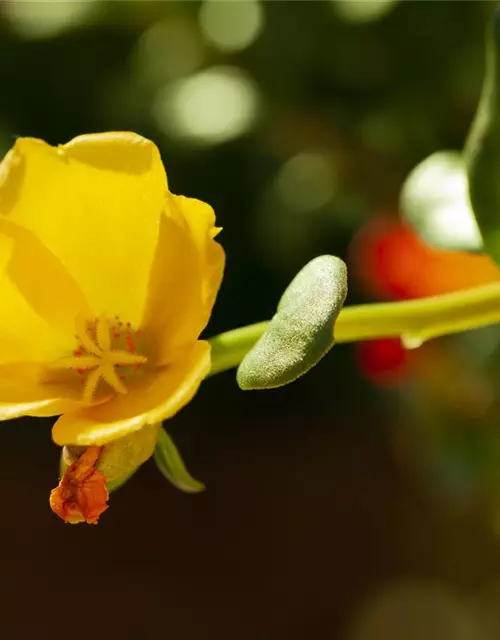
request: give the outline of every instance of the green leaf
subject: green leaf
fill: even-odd
[[[158,441],[154,453],[154,458],[159,470],[164,476],[168,480],[177,488],[185,492],[192,493],[198,493],[205,489],[204,485],[192,477],[187,470],[181,457],[173,441],[165,430],[161,429],[159,433]]]
[[[497,8],[493,13],[487,37],[487,48],[486,71],[482,93],[478,108],[464,151],[468,177],[470,199],[486,250],[496,262],[500,264],[500,9]]]
[[[468,190],[468,183],[463,156],[459,151],[438,151],[428,157],[415,167],[408,176],[403,186],[400,201],[400,209],[405,218],[413,227],[427,244],[443,249],[473,251],[482,251],[482,240],[470,202]]]
[[[275,388],[292,382],[312,368],[329,350],[334,344],[334,323],[343,305],[347,292],[347,270],[344,262],[336,257],[325,255],[314,259],[301,270],[287,288],[280,301],[276,314],[261,337],[240,364],[237,373],[237,382],[243,390]]]

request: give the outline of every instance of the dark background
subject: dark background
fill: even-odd
[[[270,392],[240,392],[232,370],[205,382],[195,400],[168,425],[193,475],[207,483],[205,494],[186,496],[169,486],[150,461],[112,500],[98,526],[65,526],[49,511],[48,494],[57,481],[59,451],[50,441],[50,420],[19,420],[1,424],[0,635],[4,638],[208,638],[248,640],[326,638],[358,640],[485,640],[499,637],[500,513],[496,411],[476,420],[411,370],[388,388],[367,377],[352,346],[340,344],[315,370],[292,386]],[[311,257],[328,252],[348,258],[352,236],[379,213],[396,215],[400,188],[411,167],[436,150],[461,147],[477,103],[483,74],[484,30],[495,2],[395,2],[372,12],[353,15],[349,1],[231,3],[227,14],[202,2],[0,2],[0,155],[18,135],[41,137],[55,145],[83,132],[130,129],[153,139],[160,146],[173,192],[201,198],[215,207],[227,256],[227,273],[207,335],[270,317],[286,284]],[[479,343],[499,338],[496,331],[436,343],[442,361],[459,352],[464,368]],[[186,86],[194,87],[195,117],[181,100],[181,126],[170,111]],[[261,29],[244,37],[228,52],[227,35],[259,17]],[[218,92],[213,74],[231,81],[237,100]],[[352,278],[348,304],[368,299],[365,290]],[[494,358],[479,369],[496,394]],[[254,119],[234,124],[253,103]]]

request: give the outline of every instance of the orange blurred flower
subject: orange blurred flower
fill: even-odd
[[[410,226],[401,221],[380,216],[375,218],[365,225],[355,237],[351,247],[351,271],[364,290],[378,298],[385,299],[406,299],[432,296],[495,282],[500,280],[500,268],[486,255],[441,250],[430,247],[423,242]]]
[[[385,338],[383,339],[364,341],[355,344],[355,356],[362,372],[368,379],[382,386],[391,386],[397,383],[405,377],[407,370],[407,366],[412,354],[403,347],[399,338]]]
[[[427,246],[410,226],[399,220],[379,215],[363,226],[352,242],[349,263],[351,273],[365,291],[376,298],[388,300],[409,299],[438,295],[500,281],[500,268],[486,255],[440,250]],[[364,375],[374,383],[385,386],[397,384],[405,378],[410,367],[418,364],[428,354],[405,350],[398,338],[360,342],[354,346],[357,360]]]

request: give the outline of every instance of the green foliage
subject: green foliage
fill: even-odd
[[[475,119],[465,149],[465,156],[469,181],[470,197],[476,219],[481,232],[486,250],[496,262],[500,264],[500,9],[496,9],[493,14],[487,38],[487,49],[486,72],[482,94]]]
[[[177,488],[187,493],[197,493],[203,491],[205,487],[202,483],[194,479],[187,470],[181,457],[173,441],[165,430],[161,428],[154,454],[154,458],[158,468],[164,477]]]
[[[331,256],[325,255],[316,258],[307,264],[297,275],[286,290],[281,299],[276,313],[263,334],[241,363],[237,372],[237,380],[240,387],[245,390],[274,388],[290,383],[308,371],[327,353],[334,343],[334,323],[343,305],[347,292],[347,272],[345,263],[341,259]]]

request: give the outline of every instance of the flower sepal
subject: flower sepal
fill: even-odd
[[[205,489],[204,484],[194,479],[188,471],[175,444],[164,428],[159,431],[158,440],[154,452],[154,459],[159,470],[166,479],[176,488],[186,493],[199,493]]]

